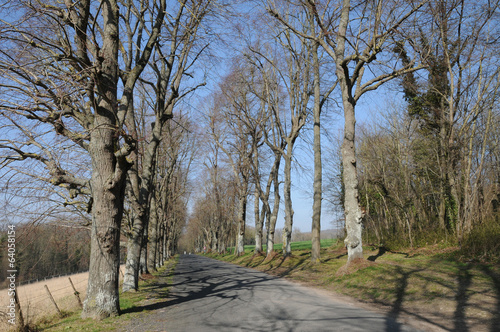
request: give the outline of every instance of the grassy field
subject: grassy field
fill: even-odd
[[[437,246],[412,251],[392,252],[377,248],[365,247],[365,260],[347,265],[347,253],[342,244],[333,242],[331,246],[324,245],[321,251],[321,264],[312,264],[310,257],[310,242],[295,243],[292,256],[284,259],[279,251],[271,259],[261,255],[253,255],[250,246],[243,256],[207,254],[207,256],[256,269],[331,292],[336,295],[356,302],[356,304],[380,311],[400,320],[414,322],[420,328],[431,331],[500,331],[500,267],[496,264],[468,262],[458,257],[456,248],[441,248]]]
[[[143,279],[139,282],[139,292],[134,292],[120,293],[120,308],[121,312],[120,316],[108,318],[100,321],[96,321],[92,319],[80,319],[81,310],[69,310],[63,312],[64,316],[63,319],[54,314],[45,316],[30,324],[30,329],[36,331],[90,331],[94,332],[111,331],[124,331],[125,327],[139,317],[143,317],[167,300],[168,290],[168,286],[171,282],[172,275],[177,259],[171,259],[160,270],[150,275],[143,275]]]
[[[66,314],[79,308],[78,300],[71,285],[72,282],[76,290],[81,301],[85,300],[88,280],[88,271],[82,273],[74,274],[69,276],[57,277],[16,287],[17,292],[21,306],[25,324],[31,326],[35,325],[39,322],[55,317],[58,313],[45,288],[46,285],[50,292],[60,311]],[[7,289],[0,292],[0,317],[6,317],[6,309],[10,299]],[[4,319],[0,319],[0,331],[6,331],[13,326]],[[120,279],[121,281],[125,266],[122,264],[121,269]]]

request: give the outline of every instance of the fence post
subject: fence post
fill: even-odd
[[[76,296],[78,303],[81,309],[82,307],[83,309],[83,306],[81,300],[79,296],[79,293],[74,286],[74,285],[70,277],[68,277],[70,283],[74,292],[75,297]]]
[[[17,289],[14,293],[15,308],[16,320],[16,326],[18,331],[26,331],[26,326],[25,326],[20,303],[17,292]]]
[[[60,317],[61,316],[62,318],[62,314],[59,308],[58,308],[57,304],[54,299],[47,286],[48,285],[44,285],[45,288],[49,296],[49,297],[53,303]]]

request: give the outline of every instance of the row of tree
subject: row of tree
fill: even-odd
[[[345,126],[339,146],[340,154],[328,167],[337,171],[327,181],[327,198],[344,212],[349,261],[362,257],[362,228],[366,229],[365,240],[382,245],[412,246],[439,241],[462,244],[474,234],[473,230],[498,223],[498,202],[500,196],[498,134],[499,114],[497,104],[499,95],[498,28],[495,24],[499,14],[499,2],[469,3],[465,1],[377,2],[360,2],[344,1],[337,3],[310,1],[274,1],[254,2],[257,10],[244,17],[249,26],[237,25],[239,55],[231,59],[229,70],[209,97],[206,123],[213,159],[207,166],[206,194],[197,202],[189,230],[199,246],[223,252],[227,246],[235,246],[236,255],[242,253],[248,197],[253,196],[256,253],[261,253],[264,226],[267,234],[268,255],[272,253],[276,221],[282,199],[284,206],[283,254],[289,255],[294,212],[291,203],[291,172],[296,141],[308,127],[313,129],[314,174],[312,231],[313,235],[313,261],[319,261],[319,240],[322,191],[321,110],[332,111],[327,105],[337,105],[344,113]],[[379,89],[388,97],[382,119],[367,119],[360,136],[356,136],[355,111],[364,94]],[[498,235],[498,226],[490,236],[493,248]],[[203,210],[212,205],[214,213]]]
[[[45,202],[62,201],[67,210],[87,216],[90,240],[89,281],[82,317],[102,318],[119,314],[119,287],[120,240],[124,235],[127,239],[127,256],[123,291],[137,289],[142,253],[144,258],[142,267],[154,269],[176,249],[177,240],[186,218],[187,176],[193,151],[192,125],[181,116],[170,122],[177,104],[206,82],[198,64],[207,52],[213,34],[204,22],[214,19],[223,8],[214,1],[158,1],[85,0],[81,1],[32,1],[2,2],[0,30],[1,45],[0,62],[2,77],[0,82],[2,174],[6,191],[16,194],[6,199],[13,206],[20,196],[37,186],[46,190]],[[25,175],[32,179],[25,187],[11,190],[13,183]],[[6,217],[10,223],[20,221]],[[43,182],[50,185],[34,184]]]
[[[124,291],[137,289],[140,270],[154,269],[175,250],[185,222],[189,220],[186,231],[198,248],[222,251],[233,245],[238,256],[244,252],[248,202],[253,202],[256,253],[261,253],[266,240],[268,256],[272,254],[281,200],[284,207],[283,254],[290,255],[293,225],[292,178],[297,140],[311,127],[314,170],[312,234],[312,261],[319,262],[322,201],[328,197],[344,211],[349,262],[363,257],[363,228],[380,243],[400,236],[413,246],[424,234],[438,230],[459,241],[487,221],[498,222],[499,168],[497,99],[500,79],[498,61],[498,1],[471,3],[464,1],[322,1],[250,0],[228,6],[214,0],[150,1],[21,1],[0,7],[7,18],[0,23],[1,121],[2,178],[6,189],[24,175],[47,184],[48,200],[63,200],[66,208],[90,217],[90,275],[83,316],[98,318],[119,314],[118,277],[120,236],[128,238]],[[327,186],[337,190],[324,196],[322,153],[325,112],[343,111],[345,125],[339,146],[340,158],[332,158],[341,180]],[[382,121],[369,120],[361,136],[356,136],[356,109],[366,93],[392,87],[391,101],[404,100]],[[194,108],[189,97],[207,81],[217,81]],[[188,205],[191,166],[196,162],[195,200]],[[222,76],[210,69],[226,57]],[[180,115],[188,108],[196,114],[196,122]]]

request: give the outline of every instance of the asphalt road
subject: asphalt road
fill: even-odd
[[[346,331],[418,331],[414,328],[402,325],[390,318],[343,303],[335,301],[332,297],[324,295],[305,287],[250,269],[196,255],[181,255],[175,272],[172,291],[169,295],[168,305],[150,315],[141,325],[141,331],[166,331],[170,332],[185,331],[201,332],[210,331]]]

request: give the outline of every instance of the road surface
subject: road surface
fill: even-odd
[[[414,328],[403,325],[385,316],[336,301],[332,297],[324,295],[310,289],[261,272],[197,255],[181,255],[175,272],[169,300],[165,306],[156,310],[132,330],[141,331],[195,332],[218,331],[250,331],[255,332],[296,331],[418,331]]]

